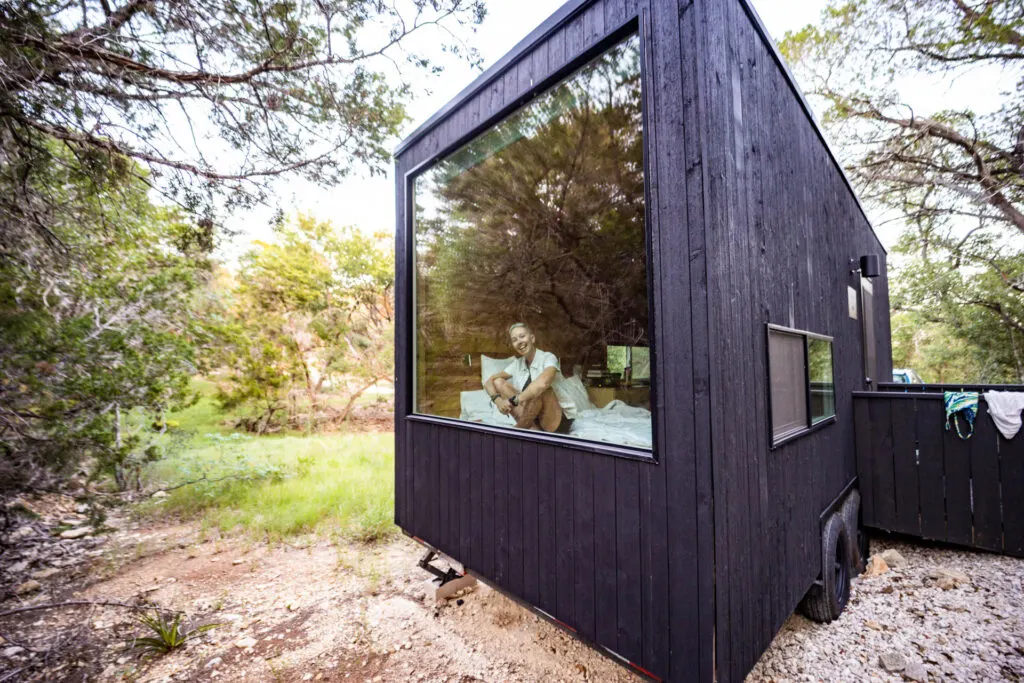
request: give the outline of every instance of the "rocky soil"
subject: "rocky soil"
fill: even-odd
[[[421,547],[406,538],[371,547],[310,538],[296,544],[274,546],[204,533],[194,525],[142,526],[115,515],[102,524],[68,498],[21,500],[24,509],[0,536],[0,612],[57,602],[101,600],[119,604],[67,606],[0,616],[0,682],[15,681],[516,681],[612,681],[636,683],[643,680],[484,586],[436,605],[424,573],[415,566]],[[747,679],[751,681],[958,681],[1019,680],[1024,677],[1024,561],[985,554],[876,541],[869,573],[855,580],[850,606],[838,621],[826,627],[793,615]],[[184,612],[188,626],[217,625],[167,656],[148,658],[129,646],[146,631],[133,618],[140,603]]]
[[[827,626],[813,623],[797,615],[790,618],[748,677],[748,681],[1016,681],[1024,679],[1024,560],[977,552],[958,551],[876,540],[871,541],[874,554],[865,574],[854,580],[850,602],[840,619]]]

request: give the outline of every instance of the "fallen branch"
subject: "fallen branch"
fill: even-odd
[[[170,613],[176,613],[176,611],[145,603],[129,603],[107,600],[72,600],[55,603],[49,603],[27,606],[5,611],[0,613],[0,618],[28,612],[48,609],[52,609],[69,606],[112,606],[138,610],[147,610],[152,609],[158,611]]]
[[[216,483],[227,480],[247,480],[255,478],[251,475],[245,475],[235,474],[233,475],[226,475],[222,477],[211,479],[204,475],[198,479],[184,482],[170,487],[156,489],[149,495],[151,496],[159,492],[168,492],[191,485],[203,482]]]
[[[23,668],[18,668],[4,674],[0,679],[0,683],[13,679],[25,669]]]

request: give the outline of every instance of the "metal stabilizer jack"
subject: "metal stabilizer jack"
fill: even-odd
[[[436,602],[440,602],[450,597],[460,590],[476,585],[476,579],[468,574],[459,572],[451,566],[444,570],[431,564],[440,555],[434,548],[428,548],[423,557],[418,561],[418,566],[434,576],[429,582],[433,588]]]

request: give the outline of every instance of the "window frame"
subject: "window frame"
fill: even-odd
[[[404,243],[402,247],[406,277],[404,292],[406,299],[406,357],[398,359],[408,380],[403,390],[407,408],[401,418],[408,422],[440,425],[596,454],[600,454],[657,464],[659,460],[658,417],[657,411],[658,359],[655,337],[656,323],[655,290],[653,276],[654,234],[651,187],[650,92],[648,82],[652,72],[649,11],[642,9],[608,32],[599,40],[546,77],[533,84],[531,88],[446,146],[430,154],[403,174],[402,178]],[[648,332],[651,373],[650,390],[652,441],[650,448],[595,441],[565,435],[489,425],[416,412],[417,383],[416,362],[418,356],[417,327],[415,203],[415,183],[417,178],[439,161],[478,137],[568,78],[592,61],[633,35],[637,35],[640,63],[641,114],[644,184],[644,242],[648,260],[647,271]],[[508,63],[492,80],[499,80],[518,66],[519,58]],[[533,48],[546,45],[547,33],[519,57],[528,57]],[[551,28],[553,32],[568,25],[576,16],[571,14]]]
[[[837,422],[837,405],[835,385],[835,340],[832,336],[769,323],[765,327],[765,346],[767,377],[767,425],[770,438],[770,450],[774,450],[782,446]],[[803,377],[805,416],[805,426],[791,430],[776,439],[775,433],[772,394],[772,380],[771,376],[772,364],[770,345],[770,339],[772,332],[801,337],[803,342]],[[809,355],[809,343],[812,339],[828,341],[832,363],[833,391],[833,405],[836,409],[832,415],[815,420],[812,412]]]

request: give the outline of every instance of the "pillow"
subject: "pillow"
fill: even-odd
[[[482,354],[480,357],[481,371],[481,385],[492,376],[504,370],[515,358],[514,356],[502,359],[496,358],[492,358]]]
[[[573,418],[576,416],[571,414],[568,403],[578,411],[592,410],[597,408],[590,402],[586,387],[583,385],[579,376],[575,375],[569,378],[564,378],[560,381],[555,383],[554,388],[560,403],[566,411],[568,417]]]
[[[460,393],[461,412],[460,419],[467,420],[486,419],[490,415],[492,404],[486,391],[482,389],[474,391],[465,391]]]

